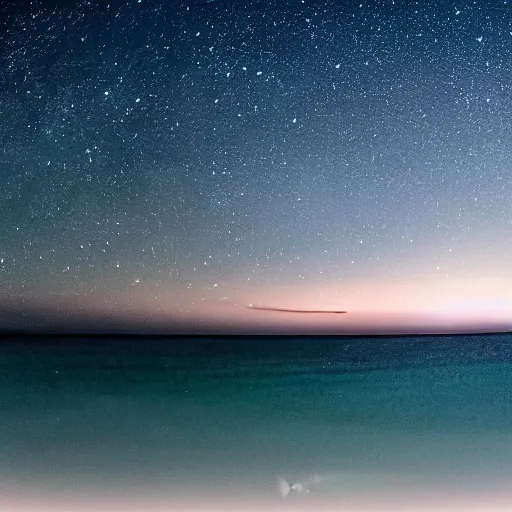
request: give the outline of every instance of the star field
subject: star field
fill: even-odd
[[[339,322],[350,322],[350,313],[467,314],[484,311],[508,326],[512,317],[512,137],[510,114],[512,110],[512,5],[497,1],[472,3],[388,1],[375,2],[295,1],[274,2],[172,1],[53,2],[34,1],[20,9],[3,6],[0,82],[0,186],[0,276],[4,300],[39,304],[56,297],[87,310],[131,311],[146,315],[220,324],[246,318],[248,304],[264,308],[349,311]]]

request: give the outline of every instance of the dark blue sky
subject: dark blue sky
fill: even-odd
[[[468,319],[512,325],[512,129],[512,7],[505,2],[361,2],[299,1],[259,2],[131,0],[107,2],[33,2],[22,9],[3,7],[0,82],[0,181],[0,266],[1,292],[11,312],[56,303],[51,322],[62,322],[63,308],[86,325],[92,313],[122,316],[127,311],[171,325],[178,320],[230,326],[251,322],[274,327],[281,321],[245,309],[250,304],[259,307],[348,310],[338,322],[341,331],[382,322],[380,315],[391,315],[399,325],[400,315],[429,316],[431,324]]]

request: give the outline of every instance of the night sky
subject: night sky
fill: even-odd
[[[0,297],[0,327],[115,329],[179,332],[410,332],[512,328],[512,3],[489,0],[465,2],[258,0],[247,1],[201,0],[58,1],[2,2],[0,42]],[[348,311],[344,314],[303,314],[294,310]]]

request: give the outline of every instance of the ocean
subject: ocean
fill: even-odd
[[[0,511],[116,512],[120,511],[213,510],[509,510],[512,506],[512,334],[499,335],[396,337],[95,337],[5,337],[0,340]],[[308,492],[290,491],[284,499],[278,491],[279,478],[302,485]]]

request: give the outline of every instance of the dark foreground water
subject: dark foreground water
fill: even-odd
[[[0,341],[0,510],[104,511],[139,510],[292,510],[301,509],[414,510],[456,510],[512,508],[512,404],[512,335],[453,337],[389,338],[181,338],[159,339],[137,338],[6,338]],[[278,476],[305,483],[311,492],[281,499],[275,486]]]

